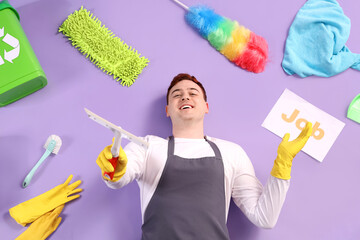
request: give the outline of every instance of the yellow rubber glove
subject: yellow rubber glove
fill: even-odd
[[[285,134],[282,141],[279,146],[277,151],[278,155],[274,162],[274,165],[271,172],[271,175],[277,178],[284,179],[286,180],[291,178],[290,174],[291,172],[292,161],[295,156],[304,146],[308,140],[312,133],[312,124],[309,122],[307,122],[306,126],[295,140],[289,142],[290,135],[289,133]]]
[[[127,162],[127,157],[122,147],[120,147],[118,161],[116,166],[114,175],[112,180],[104,176],[104,172],[114,172],[114,168],[110,162],[108,161],[113,158],[112,157],[111,149],[112,145],[108,145],[110,146],[105,147],[103,151],[101,152],[96,160],[97,165],[100,167],[102,174],[103,178],[109,181],[115,182],[121,179],[121,177],[125,174],[126,170]]]
[[[52,211],[46,213],[33,222],[22,234],[15,239],[16,240],[44,240],[57,229],[62,219],[61,217],[58,217],[63,209],[64,208],[64,204],[56,208]]]
[[[24,226],[29,223],[34,221],[44,214],[67,202],[71,201],[81,196],[79,195],[72,195],[83,191],[80,188],[76,189],[81,183],[81,180],[76,181],[70,185],[69,184],[73,176],[71,174],[67,180],[63,183],[48,191],[36,197],[22,203],[10,209],[9,210],[10,215],[14,218],[16,222]]]

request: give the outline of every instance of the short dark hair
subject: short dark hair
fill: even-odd
[[[189,80],[193,82],[198,85],[201,89],[203,93],[204,97],[204,99],[207,103],[207,97],[205,89],[201,83],[196,79],[197,78],[186,73],[181,73],[177,75],[173,78],[173,79],[169,87],[168,86],[167,95],[167,105],[169,102],[169,94],[172,87],[173,87],[179,82],[183,80]]]

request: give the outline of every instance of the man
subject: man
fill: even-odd
[[[289,142],[289,134],[286,134],[278,149],[278,154],[269,178],[264,188],[256,176],[251,162],[241,147],[233,143],[204,135],[204,117],[209,111],[205,89],[195,77],[187,74],[178,74],[173,80],[168,88],[166,112],[172,123],[172,136],[166,139],[154,136],[147,136],[143,139],[149,142],[149,148],[145,150],[134,143],[129,143],[124,150],[120,150],[119,160],[112,180],[104,178],[108,186],[112,188],[120,188],[136,179],[140,188],[142,220],[142,240],[153,239],[157,240],[168,239],[204,239],[209,240],[230,239],[226,225],[231,196],[237,205],[252,223],[260,227],[271,228],[275,225],[288,190],[292,160],[305,144],[313,130],[309,122],[296,140]],[[107,146],[99,155],[97,163],[103,172],[113,172],[114,169],[108,160],[112,158],[110,150],[111,146]]]

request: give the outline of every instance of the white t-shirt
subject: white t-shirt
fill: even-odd
[[[224,177],[226,205],[226,219],[227,219],[231,197],[232,197],[235,203],[247,217],[252,222],[259,227],[270,228],[274,226],[278,218],[290,184],[290,180],[283,180],[270,176],[265,186],[256,178],[253,166],[250,160],[242,148],[238,145],[231,142],[210,137],[206,138],[215,143],[220,150],[224,166]],[[124,149],[128,159],[126,172],[122,178],[117,182],[104,181],[111,188],[121,188],[136,179],[140,189],[142,219],[144,222],[144,213],[156,189],[158,183],[163,171],[168,155],[168,140],[156,136],[148,135],[142,139],[150,143],[147,150],[134,143],[130,142]],[[174,154],[184,158],[198,158],[210,156],[216,156],[208,142],[204,139],[191,139],[175,138]]]

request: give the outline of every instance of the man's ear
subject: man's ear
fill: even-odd
[[[168,105],[167,104],[165,108],[166,114],[166,116],[169,117],[168,109]]]
[[[209,113],[209,105],[207,101],[206,103],[207,111],[204,113]]]

